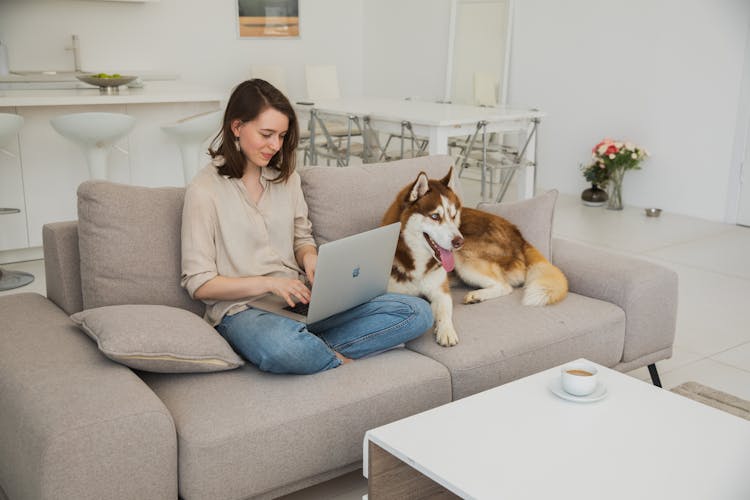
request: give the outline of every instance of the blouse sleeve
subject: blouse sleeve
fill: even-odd
[[[183,208],[181,232],[181,264],[182,268],[181,279],[181,286],[187,290],[191,298],[194,298],[195,291],[208,281],[217,276],[216,251],[215,237],[216,231],[216,209],[209,193],[197,186],[190,185],[186,191]]]
[[[304,198],[301,186],[301,178],[296,171],[289,179],[293,192],[293,197],[295,201],[294,214],[295,212],[294,229],[294,251],[295,253],[302,247],[306,245],[316,246],[312,233],[312,224],[308,217],[308,207]]]

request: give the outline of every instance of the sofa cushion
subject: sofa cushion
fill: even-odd
[[[99,350],[110,359],[139,370],[167,373],[209,372],[233,369],[245,363],[219,334],[200,317],[188,311],[172,307],[155,305],[119,305],[85,310],[72,315],[71,319],[88,335],[97,342]]]
[[[436,155],[379,164],[368,164],[341,168],[335,167],[318,166],[301,168],[299,172],[302,180],[302,187],[309,210],[309,217],[313,225],[316,242],[320,244],[335,240],[377,227],[390,204],[394,201],[397,194],[404,186],[416,180],[419,172],[424,171],[431,178],[444,178],[453,163],[453,159],[448,156]],[[454,182],[456,190],[460,196],[460,186],[458,182]],[[454,180],[457,174],[454,169]]]
[[[453,287],[452,292],[454,306],[453,319],[460,341],[455,347],[443,348],[435,342],[434,335],[425,335],[407,344],[408,348],[425,355],[443,364],[450,371],[455,400],[578,358],[583,357],[608,367],[614,366],[620,361],[623,351],[625,327],[625,315],[622,309],[610,303],[571,293],[561,303],[542,307],[522,306],[523,289],[518,289],[506,296],[476,304],[466,305],[462,303],[463,296],[471,289],[463,287]]]
[[[147,373],[142,374],[145,381],[165,404],[174,418],[178,436],[180,497],[185,498],[232,499],[253,497],[351,464],[361,464],[364,431],[449,402],[451,398],[448,370],[438,363],[401,347],[370,358],[361,359],[334,369],[312,375],[278,375],[261,372],[249,364],[238,370],[209,374],[177,376]]]
[[[158,304],[179,307],[202,315],[204,307],[201,302],[192,300],[180,285],[181,265],[180,245],[181,219],[184,192],[183,188],[151,188],[119,184],[103,181],[86,181],[78,187],[78,228],[83,308],[88,309],[111,305],[128,304]]]
[[[483,202],[478,204],[477,208],[502,217],[517,226],[526,240],[530,243],[548,259],[550,258],[551,240],[554,210],[558,194],[558,190],[551,190],[532,198],[515,202],[499,203],[491,203]]]

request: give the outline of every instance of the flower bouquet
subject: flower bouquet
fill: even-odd
[[[608,208],[622,210],[622,199],[621,188],[625,171],[641,168],[640,163],[649,155],[646,150],[630,143],[605,138],[592,149],[593,162],[582,169],[583,174],[585,179],[601,188],[608,187],[609,191]]]

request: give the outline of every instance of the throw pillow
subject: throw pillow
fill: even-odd
[[[181,267],[181,223],[184,189],[171,187],[153,188],[120,184],[104,181],[86,181],[78,187],[78,227],[82,297],[84,309],[123,304],[159,304],[183,308],[201,315],[205,309],[203,303],[192,300],[180,285]]]
[[[198,316],[185,310],[161,305],[118,305],[85,310],[74,314],[70,317],[87,335],[97,342],[99,350],[110,359],[135,369],[152,372],[171,373],[208,372],[232,369],[245,364],[216,330]]]
[[[558,191],[553,189],[530,199],[506,203],[494,203],[482,202],[478,204],[477,208],[502,217],[517,226],[526,240],[530,243],[548,259],[550,258],[552,227],[555,204],[558,196]]]

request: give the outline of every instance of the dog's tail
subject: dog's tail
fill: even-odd
[[[568,290],[568,282],[561,270],[552,264],[530,243],[524,241],[524,254],[527,267],[523,301],[524,305],[540,306],[557,303],[566,297]]]

